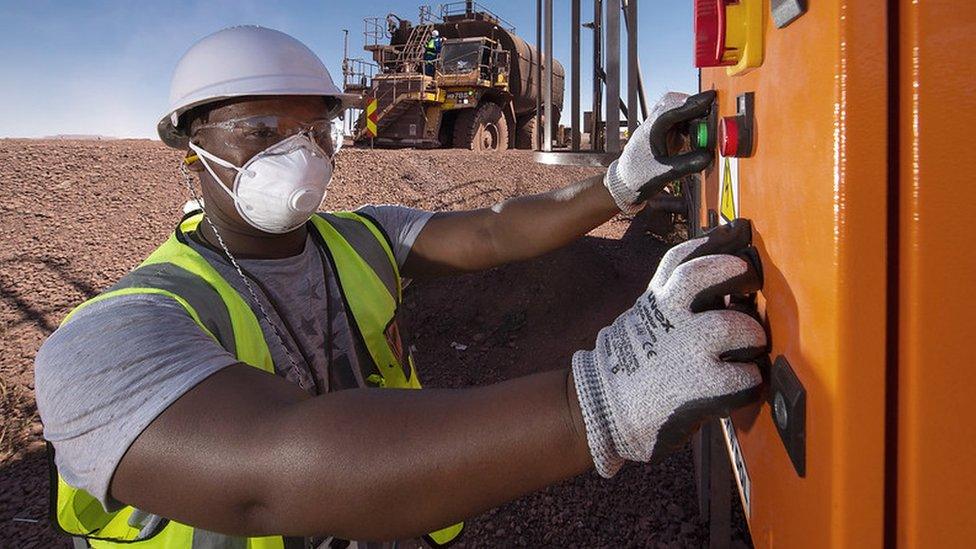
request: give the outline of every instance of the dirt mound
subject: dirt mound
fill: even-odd
[[[71,307],[115,281],[142,260],[173,228],[186,198],[176,168],[180,154],[151,141],[0,140],[0,191],[3,197],[0,224],[0,294],[0,547],[68,547],[68,542],[54,534],[46,522],[48,484],[41,430],[34,405],[32,361],[38,347]],[[573,351],[592,345],[597,330],[613,319],[643,290],[667,244],[648,235],[647,224],[663,221],[645,217],[633,225],[626,219],[615,219],[569,247],[532,262],[410,285],[407,291],[405,321],[421,375],[427,386],[452,387],[486,384],[536,371],[566,367]],[[701,545],[708,538],[695,506],[690,452],[685,451],[654,467],[630,466],[610,482],[589,474],[516,501],[469,520],[465,546],[527,545],[532,546],[680,546]],[[506,197],[545,191],[592,174],[593,170],[540,166],[526,153],[513,151],[481,155],[458,151],[373,151],[349,149],[340,154],[336,176],[325,205],[333,209],[351,208],[364,203],[397,203],[428,209],[463,209],[488,205]]]

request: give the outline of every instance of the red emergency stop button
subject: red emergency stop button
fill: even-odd
[[[701,68],[735,64],[723,60],[726,38],[726,21],[725,0],[695,0],[694,7],[695,41],[695,66]]]
[[[740,139],[739,117],[735,116],[731,117],[724,117],[720,120],[719,129],[718,128],[720,152],[725,157],[739,156],[738,153],[740,143]]]
[[[700,68],[727,66],[731,67],[727,71],[729,75],[739,74],[762,64],[763,52],[764,5],[767,12],[769,3],[764,0],[694,0],[695,65]]]

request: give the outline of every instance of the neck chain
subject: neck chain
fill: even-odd
[[[257,296],[249,280],[244,274],[238,263],[229,250],[216,227],[207,215],[204,215],[204,219],[215,235],[222,250],[231,264],[235,269],[246,287],[253,301],[257,306],[265,320],[271,328],[294,369],[299,370],[298,363],[286,344],[277,324],[270,318],[262,302]],[[197,204],[201,211],[205,212],[203,202],[193,187],[192,178],[184,162],[180,162],[180,170],[185,184],[192,198]]]

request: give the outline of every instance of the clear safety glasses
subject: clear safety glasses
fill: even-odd
[[[226,139],[226,145],[251,150],[263,150],[281,141],[300,133],[305,133],[331,157],[335,155],[335,148],[332,142],[332,119],[300,120],[285,116],[263,115],[230,119],[225,121],[203,124],[194,129],[194,135],[201,130],[212,130],[217,129],[229,132],[233,139]]]

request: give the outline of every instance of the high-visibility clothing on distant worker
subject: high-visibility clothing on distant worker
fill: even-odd
[[[401,281],[391,245],[382,231],[367,218],[351,212],[335,212],[313,216],[308,231],[332,264],[346,309],[350,314],[350,327],[371,360],[362,360],[363,380],[376,387],[419,389],[420,385],[410,354],[405,352],[393,318],[402,297]],[[176,300],[203,330],[240,361],[270,373],[275,373],[272,357],[257,318],[246,301],[203,257],[187,244],[187,233],[195,230],[203,216],[196,212],[184,219],[171,237],[140,265],[107,291],[80,305],[66,316],[65,323],[82,307],[110,297],[131,294],[161,294]],[[164,520],[153,531],[143,532],[147,515],[131,506],[107,513],[97,499],[86,491],[71,487],[58,474],[52,482],[57,488],[51,508],[55,526],[67,534],[87,538],[94,548],[187,548],[246,547],[250,549],[285,549],[293,541],[280,536],[253,538],[236,538],[198,529],[174,521]],[[463,522],[424,537],[436,547],[454,541],[463,529]]]
[[[428,41],[425,46],[425,53],[431,56],[431,59],[435,58],[440,52],[442,45],[442,39],[433,35]]]
[[[443,42],[437,31],[435,30],[430,38],[425,44],[423,59],[424,59],[424,71],[427,76],[434,76],[434,62],[440,54]]]

